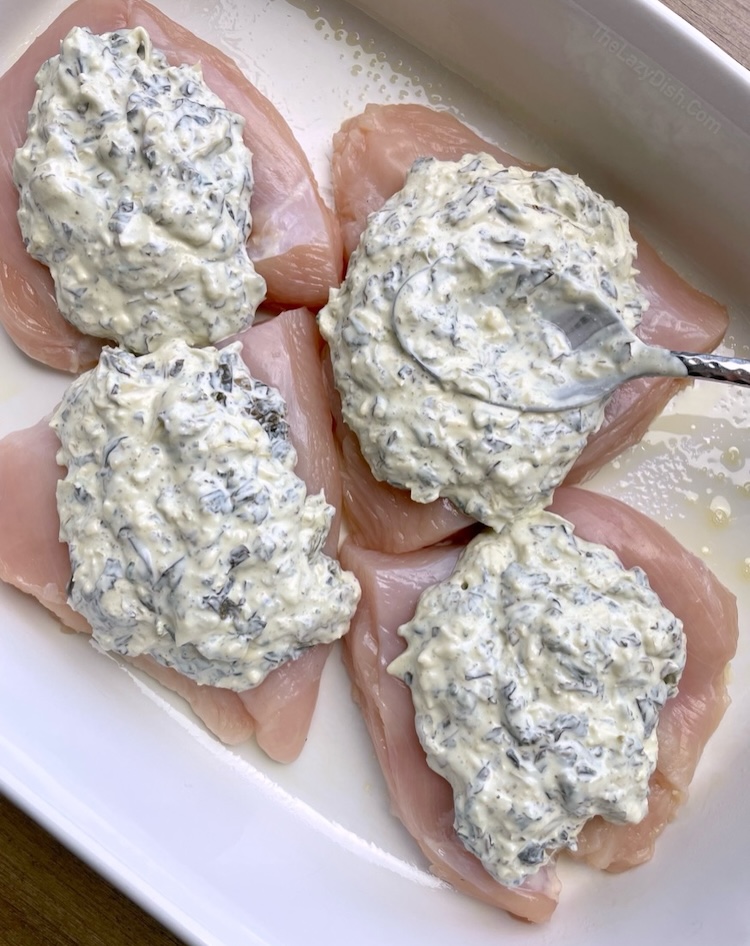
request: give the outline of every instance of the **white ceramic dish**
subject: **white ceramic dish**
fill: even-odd
[[[747,854],[750,843],[750,626],[750,451],[748,394],[706,384],[677,399],[640,445],[603,472],[592,485],[622,497],[665,523],[682,542],[707,560],[740,600],[741,638],[731,689],[734,702],[703,757],[688,804],[662,838],[652,863],[618,877],[564,864],[562,903],[549,926],[532,929],[452,892],[431,878],[415,845],[388,812],[384,788],[338,658],[329,661],[309,743],[298,763],[286,768],[268,762],[251,746],[229,751],[211,739],[174,698],[97,652],[81,636],[67,635],[30,598],[0,586],[0,784],[10,796],[189,943],[233,945],[308,943],[552,944],[706,943],[709,937],[728,946],[750,942]],[[413,100],[448,107],[516,153],[574,168],[628,207],[686,273],[725,301],[750,298],[750,269],[742,261],[750,242],[750,77],[709,43],[655,2],[531,0],[384,0],[369,4],[391,29],[419,39],[425,54],[339,0],[214,0],[210,3],[160,0],[166,12],[229,52],[290,119],[326,187],[328,141],[342,119],[372,101]],[[55,404],[68,379],[26,361],[3,335],[0,339],[0,434],[35,421]],[[8,66],[65,2],[1,2],[0,71]],[[737,311],[727,341],[739,354],[750,355],[750,322]],[[470,83],[451,74],[431,57],[463,71]]]

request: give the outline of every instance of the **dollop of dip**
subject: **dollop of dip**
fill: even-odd
[[[242,140],[244,121],[205,86],[199,66],[170,66],[141,27],[97,35],[77,26],[63,40],[60,53],[43,64],[36,77],[38,89],[29,118],[27,140],[14,156],[13,177],[20,194],[19,223],[29,253],[51,269],[60,313],[83,333],[110,339],[137,353],[149,352],[173,337],[199,346],[223,339],[247,326],[265,293],[265,282],[255,271],[244,246],[251,227],[252,157]]]
[[[335,640],[346,632],[360,596],[357,580],[321,551],[335,513],[322,494],[308,497],[304,482],[293,472],[297,454],[288,439],[285,402],[277,391],[252,378],[239,355],[239,342],[222,349],[192,349],[177,339],[140,358],[120,349],[104,349],[98,366],[72,383],[50,421],[62,442],[57,462],[68,469],[57,490],[61,540],[68,544],[72,568],[70,605],[87,618],[101,647],[129,656],[147,654],[200,683],[240,690],[258,685],[270,671],[317,643]]]
[[[575,537],[571,524],[545,511],[511,524],[500,534],[488,530],[468,545],[451,577],[423,593],[413,619],[398,630],[408,647],[388,668],[410,687],[415,709],[416,730],[430,766],[453,786],[456,830],[463,843],[499,882],[513,886],[537,871],[559,849],[576,847],[576,838],[587,820],[597,815],[616,823],[641,821],[647,811],[648,781],[657,763],[657,724],[660,709],[675,692],[686,660],[682,623],[663,606],[640,569],[626,570],[611,550]]]
[[[342,286],[331,291],[329,303],[319,314],[320,329],[329,344],[345,421],[354,431],[375,477],[407,490],[420,503],[446,496],[469,515],[499,530],[517,515],[543,508],[604,416],[604,399],[574,410],[532,413],[502,405],[510,389],[516,404],[533,394],[534,380],[558,371],[557,363],[570,350],[560,330],[544,318],[554,308],[596,295],[610,302],[630,329],[637,326],[647,302],[635,283],[635,244],[630,235],[626,213],[588,188],[579,178],[557,170],[533,171],[499,165],[490,155],[479,154],[454,162],[426,158],[415,162],[402,189],[369,219]]]

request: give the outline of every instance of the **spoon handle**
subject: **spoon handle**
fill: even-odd
[[[718,355],[714,353],[704,354],[699,354],[684,352],[672,352],[686,367],[688,376],[732,383],[741,385],[750,386],[750,360],[734,357]]]

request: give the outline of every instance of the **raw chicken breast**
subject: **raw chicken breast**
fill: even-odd
[[[409,688],[387,672],[387,666],[404,647],[395,630],[412,617],[420,594],[425,588],[450,576],[460,552],[460,545],[428,549],[395,556],[364,549],[347,539],[341,550],[341,564],[356,573],[364,593],[350,633],[343,639],[345,661],[353,682],[354,695],[361,708],[387,784],[393,813],[401,820],[422,849],[434,873],[464,893],[525,919],[538,922],[548,919],[556,906],[560,886],[553,867],[548,867],[516,889],[499,884],[461,843],[453,828],[453,798],[449,783],[428,767],[413,724],[414,712]]]
[[[0,571],[0,579],[37,598],[68,627],[89,634],[89,623],[67,605],[67,588],[71,573],[67,547],[58,541],[59,522],[55,497],[56,482],[65,472],[54,460],[60,445],[46,418],[33,427],[10,434],[0,441]],[[276,761],[288,762],[296,758],[305,743],[318,693],[321,673],[331,648],[327,645],[310,649],[297,659],[272,672],[258,688],[240,694],[220,688],[202,686],[145,656],[132,662],[187,701],[206,726],[227,744],[243,742],[255,732],[259,746]],[[267,323],[247,330],[240,337],[251,372],[258,378],[279,388],[287,401],[291,425],[290,436],[300,459],[296,469],[312,493],[324,490],[328,502],[339,508],[341,488],[327,399],[317,367],[321,343],[312,314],[304,309],[284,313]],[[335,551],[338,541],[338,520],[333,521],[327,552]]]
[[[337,556],[342,502],[342,486],[327,393],[317,368],[323,343],[316,326],[314,315],[307,308],[284,312],[274,319],[247,330],[237,338],[243,343],[242,357],[255,377],[279,389],[287,402],[290,437],[297,453],[296,473],[306,482],[309,493],[324,491],[327,500],[338,511],[323,550],[331,557]],[[331,649],[331,645],[320,645],[308,651],[295,661],[281,666],[257,687],[240,694],[244,706],[256,721],[255,734],[258,743],[274,760],[288,762],[297,757],[306,739],[317,698],[322,671]]]
[[[428,155],[455,160],[464,153],[485,150],[507,165],[521,163],[511,155],[481,139],[451,115],[417,105],[369,106],[362,114],[346,121],[334,138],[333,169],[335,199],[348,256],[356,245],[367,216],[401,187],[408,169],[416,157]],[[427,546],[466,526],[457,512],[441,501],[421,509],[406,493],[375,481],[368,472],[352,434],[343,427],[338,436],[343,456],[342,473],[345,485],[345,508],[357,540],[370,547],[396,552]],[[668,266],[643,239],[638,239],[639,281],[650,303],[639,332],[645,340],[677,350],[710,351],[720,343],[729,322],[723,306],[692,287]],[[610,398],[603,427],[591,439],[567,478],[568,484],[583,481],[609,460],[640,439],[653,419],[685,382],[666,379],[641,379],[625,384]]]
[[[735,599],[702,563],[659,526],[621,502],[580,489],[560,488],[551,509],[574,523],[578,535],[612,547],[627,567],[641,565],[664,603],[683,620],[687,641],[687,661],[677,697],[667,703],[660,720],[658,765],[652,778],[648,817],[638,825],[615,826],[596,817],[583,830],[578,855],[597,868],[621,870],[650,859],[656,839],[684,799],[701,752],[727,706],[725,670],[737,647],[738,625]],[[453,832],[453,805],[450,785],[428,767],[413,726],[414,711],[408,687],[386,672],[387,665],[405,647],[396,629],[412,617],[420,593],[452,572],[461,547],[452,544],[396,556],[361,548],[348,539],[341,551],[342,564],[357,574],[364,596],[344,646],[347,666],[386,780],[393,810],[416,839],[437,874],[452,881],[464,891],[533,921],[544,920],[552,913],[559,892],[552,868],[536,880],[535,889],[498,887],[473,856],[465,851]]]
[[[85,619],[67,605],[67,588],[71,570],[67,546],[58,540],[59,523],[55,493],[57,482],[64,474],[64,469],[58,466],[55,459],[59,444],[58,438],[49,427],[48,418],[44,418],[31,428],[10,433],[0,441],[0,505],[3,527],[0,533],[0,579],[37,598],[67,626],[75,630],[89,632],[89,626]]]
[[[320,306],[327,301],[329,286],[339,284],[343,265],[341,236],[337,220],[321,199],[310,165],[284,119],[267,99],[257,91],[224,53],[204,42],[143,0],[77,0],[42,34],[0,80],[0,93],[6,105],[0,140],[0,224],[6,236],[0,251],[0,320],[15,343],[30,357],[66,371],[78,372],[96,363],[102,342],[80,334],[60,314],[55,303],[53,284],[48,270],[25,252],[17,222],[18,195],[11,179],[14,150],[25,141],[27,117],[35,93],[34,77],[41,63],[58,52],[60,41],[74,25],[88,26],[95,33],[141,24],[150,34],[155,45],[174,62],[201,62],[206,82],[227,106],[246,118],[245,140],[253,155],[255,189],[251,204],[253,227],[247,249],[259,273],[267,280],[268,300],[284,308],[293,305]]]
[[[432,156],[442,160],[456,160],[466,153],[488,152],[502,163],[531,167],[498,147],[489,144],[448,113],[413,104],[393,105],[371,105],[367,106],[364,112],[345,121],[333,139],[333,181],[336,210],[340,220],[346,259],[350,256],[358,242],[367,217],[403,186],[407,171],[418,157]]]
[[[653,856],[657,838],[675,816],[678,806],[684,802],[686,796],[670,785],[657,768],[649,783],[649,794],[648,813],[640,823],[615,826],[599,818],[593,819],[585,825],[579,837],[578,851],[570,855],[579,860],[583,860],[593,867],[611,872],[620,872],[649,861]]]
[[[375,480],[366,461],[361,453],[356,436],[342,421],[336,428],[341,458],[341,470],[343,486],[343,505],[350,536],[362,545],[387,552],[400,553],[421,549],[455,536],[463,531],[477,526],[476,521],[457,509],[448,499],[442,498],[430,503],[418,503],[412,500],[408,492]]]
[[[738,639],[738,617],[735,596],[718,581],[706,564],[683,548],[665,529],[618,500],[575,488],[560,488],[549,508],[575,524],[577,535],[610,546],[626,567],[641,566],[665,606],[683,620],[687,643],[687,659],[677,697],[666,704],[660,715],[656,802],[646,819],[652,835],[644,837],[645,823],[639,826],[614,826],[596,819],[587,826],[580,855],[597,866],[619,871],[651,857],[655,838],[684,799],[705,745],[719,723],[729,703],[726,682],[726,668],[736,651]]]

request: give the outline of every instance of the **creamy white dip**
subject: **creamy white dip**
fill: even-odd
[[[616,823],[637,822],[647,814],[648,780],[655,768],[658,748],[656,726],[661,707],[675,692],[686,659],[682,623],[664,608],[640,569],[626,570],[610,549],[576,538],[569,522],[544,512],[512,522],[502,533],[485,532],[466,547],[451,578],[424,592],[412,620],[398,630],[408,647],[388,668],[410,686],[415,709],[416,729],[430,766],[452,784],[455,803],[455,829],[464,844],[499,882],[513,886],[538,870],[559,848],[576,848],[576,838],[587,820],[597,815]]]
[[[335,640],[346,632],[360,596],[357,580],[321,551],[335,513],[322,494],[308,497],[304,482],[293,472],[297,457],[288,437],[285,404],[279,392],[252,378],[239,355],[239,342],[222,350],[194,349],[174,340],[150,355],[135,356],[120,349],[104,349],[98,366],[72,383],[50,422],[62,441],[57,462],[68,470],[57,491],[61,540],[68,544],[73,573],[68,600],[91,624],[95,639],[106,649],[132,656],[147,654],[201,683],[241,690],[258,685],[271,670],[315,644]]]
[[[353,429],[375,477],[405,489],[420,503],[444,496],[482,522],[499,529],[518,514],[543,507],[603,418],[603,401],[565,412],[527,413],[498,405],[509,387],[522,403],[538,378],[556,372],[559,360],[568,347],[560,330],[543,320],[550,308],[599,294],[618,310],[628,328],[636,327],[646,303],[635,282],[635,244],[629,233],[627,215],[575,177],[557,170],[535,171],[503,167],[486,154],[455,162],[421,159],[415,163],[402,190],[371,215],[341,287],[334,290],[319,317],[320,330],[329,343],[345,421]],[[581,370],[593,370],[589,359]]]
[[[175,337],[197,346],[220,340],[248,325],[265,293],[265,284],[248,258],[244,244],[251,228],[250,201],[253,185],[251,154],[242,141],[244,119],[228,110],[204,82],[199,66],[170,66],[141,27],[98,35],[75,27],[62,42],[60,54],[43,64],[36,77],[38,89],[29,117],[28,137],[14,157],[13,176],[20,193],[19,223],[29,253],[49,267],[54,280],[58,307],[66,319],[86,334],[112,339],[134,352],[146,352]]]

